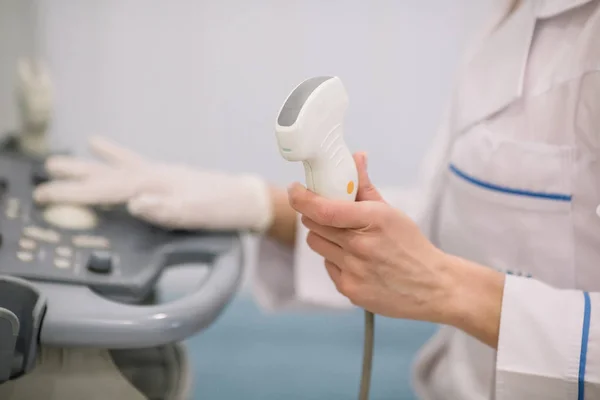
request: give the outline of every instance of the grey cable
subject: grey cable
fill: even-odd
[[[372,372],[374,341],[374,314],[365,310],[365,331],[363,351],[363,357],[362,374],[361,378],[359,400],[368,400],[369,398],[370,384]]]

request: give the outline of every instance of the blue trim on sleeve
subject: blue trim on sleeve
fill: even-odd
[[[501,186],[480,180],[469,175],[462,171],[452,164],[450,164],[449,168],[452,173],[461,178],[473,184],[486,189],[508,194],[530,197],[540,198],[558,201],[571,201],[572,197],[571,195],[555,193],[546,193],[515,189]]]
[[[590,322],[591,306],[590,297],[588,292],[584,292],[584,315],[582,331],[582,335],[580,355],[579,369],[578,380],[578,400],[584,400],[585,386],[585,374],[587,357],[587,353],[589,334]]]

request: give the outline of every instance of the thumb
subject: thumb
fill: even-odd
[[[371,181],[367,171],[367,157],[365,153],[355,153],[354,158],[358,173],[358,180],[357,201],[383,201],[383,198],[378,191]]]

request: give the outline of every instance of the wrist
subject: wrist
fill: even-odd
[[[272,205],[272,210],[273,214],[272,221],[267,231],[267,235],[272,239],[288,247],[293,247],[295,243],[297,223],[297,213],[290,205],[287,190],[272,185],[269,189],[269,193]]]
[[[439,306],[439,311],[441,323],[455,327],[493,347],[497,344],[504,287],[504,274],[492,269],[455,256],[448,255],[444,257],[444,269],[447,277],[444,281],[446,285],[447,301]]]

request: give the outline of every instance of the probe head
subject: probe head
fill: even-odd
[[[276,124],[276,135],[281,155],[288,161],[305,161],[318,157],[328,136],[334,132],[342,132],[342,130],[335,129],[342,125],[348,105],[348,96],[344,86],[338,77],[326,76],[320,76],[305,80],[294,89],[281,107]]]

